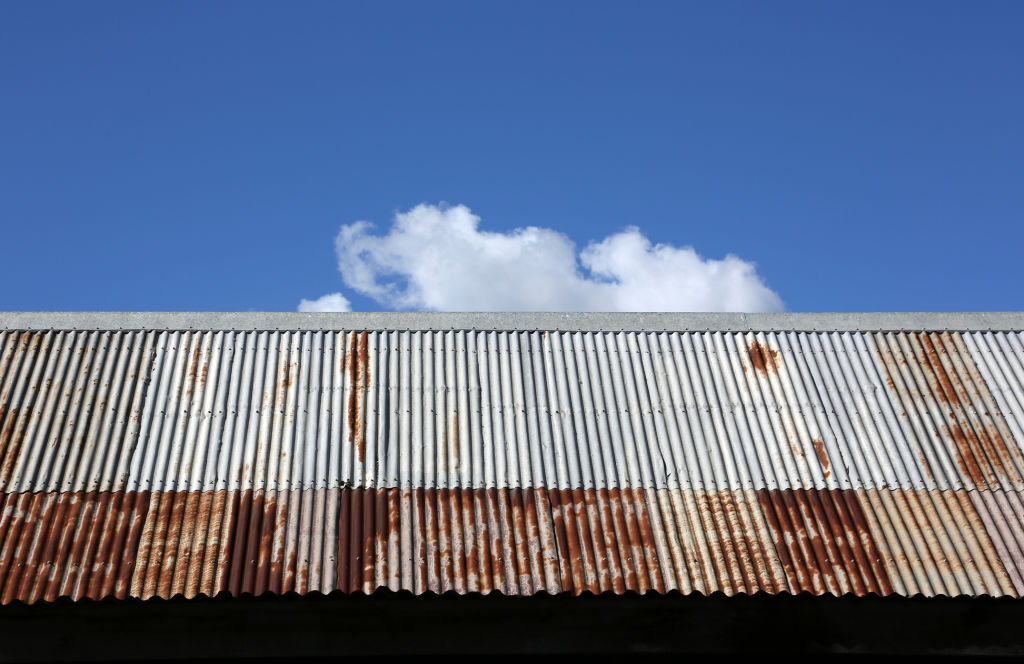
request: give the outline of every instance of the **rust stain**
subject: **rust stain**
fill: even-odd
[[[454,412],[452,416],[452,423],[451,428],[452,434],[451,439],[454,459],[458,462],[460,453],[459,444],[459,430],[458,413]],[[454,471],[458,469],[450,469],[450,471]]]
[[[445,573],[452,575],[448,590],[453,590],[460,594],[466,593],[468,581],[466,561],[466,552],[464,522],[468,522],[471,514],[462,509],[462,488],[456,487],[446,491],[447,501],[447,510],[450,517],[450,567]]]
[[[155,594],[161,597],[172,597],[176,590],[172,584],[178,568],[179,559],[178,552],[178,545],[181,541],[181,532],[189,496],[188,492],[181,491],[164,493],[165,503],[169,503],[169,509],[158,512],[157,533],[154,539],[158,541],[160,545],[155,564],[151,564],[150,568],[155,574],[153,581],[156,587]]]
[[[256,511],[253,507],[253,492],[250,488],[240,492],[235,492],[234,508],[232,512],[234,517],[231,540],[228,549],[230,562],[227,567],[228,589],[232,595],[240,595],[242,591],[244,572],[248,565],[246,557],[250,515]]]
[[[643,489],[635,488],[632,490],[634,501],[634,508],[637,514],[641,544],[640,552],[645,556],[644,565],[648,571],[651,587],[655,591],[659,593],[665,592],[661,569],[661,563],[657,555],[657,545],[649,513],[647,498],[647,492]],[[655,504],[654,509],[658,509]]]
[[[756,493],[775,545],[775,549],[790,587],[796,592],[807,591],[814,592],[815,588],[810,581],[810,575],[805,560],[805,551],[798,545],[800,531],[794,524],[788,505],[781,491],[764,489]]]
[[[531,571],[530,542],[526,534],[527,527],[523,510],[522,490],[518,488],[510,488],[504,498],[511,508],[511,534],[514,539],[508,540],[513,542],[515,569],[515,578],[519,586],[519,593],[525,595],[534,593],[532,582],[536,577]]]
[[[344,488],[333,494],[341,506],[335,525],[339,538],[337,587],[348,592],[369,592],[393,578],[395,587],[422,592],[473,592],[491,586],[505,593],[528,595],[543,591],[665,591],[661,567],[675,561],[658,558],[652,510],[659,509],[651,494],[641,489],[406,489],[412,509],[401,511],[398,489]],[[285,591],[305,587],[283,581],[283,569],[296,570],[296,550],[284,552],[283,537],[301,521],[288,514],[303,507],[298,498],[258,492],[223,491],[147,493],[71,492],[0,495],[0,602],[90,598],[211,593],[226,586],[213,578],[233,578],[231,594]],[[888,595],[894,591],[866,514],[863,490],[760,490],[751,504],[739,492],[690,493],[696,497],[708,548],[685,552],[691,575],[701,575],[700,564],[715,565],[717,579],[707,578],[708,587],[729,592],[784,591],[786,582],[796,591]],[[768,536],[760,539],[746,508],[763,511]],[[779,560],[786,580],[769,578],[767,558]],[[412,545],[412,577],[399,568]],[[137,586],[127,592],[133,575]]]
[[[225,589],[228,581],[227,573],[230,562],[230,544],[232,537],[236,506],[233,499],[238,496],[239,491],[216,491],[212,500],[210,525],[213,537],[206,551],[204,562],[204,579],[208,578],[210,590],[205,592],[214,595]]]
[[[427,591],[427,548],[426,535],[425,494],[425,489],[412,489],[410,493],[411,506],[412,546],[413,556],[412,567],[413,592],[417,594]]]
[[[393,590],[399,588],[400,563],[398,559],[401,533],[401,523],[400,519],[401,509],[401,490],[396,488],[387,489],[387,543],[386,554],[387,564],[384,574],[384,578]]]
[[[563,542],[559,541],[558,529],[553,525],[558,513],[552,504],[551,495],[556,492],[545,490],[531,490],[528,495],[530,496],[530,507],[535,507],[538,521],[540,550],[544,567],[548,593],[557,593],[566,590],[560,577],[561,573],[560,564],[564,549]]]
[[[826,479],[830,477],[831,473],[830,468],[830,464],[823,440],[817,439],[813,439],[812,444],[823,472]]]
[[[283,392],[287,391],[293,382],[293,371],[296,365],[295,363],[294,363],[284,365],[280,385],[280,390]]]
[[[635,587],[635,572],[630,564],[630,551],[621,493],[618,488],[600,488],[595,491],[600,528],[599,532],[594,533],[594,541],[603,542],[605,550],[600,558],[604,559],[604,565],[599,562],[598,573],[598,581],[606,589],[610,581],[610,589],[617,594],[623,593],[630,587]],[[601,578],[606,566],[611,580]]]
[[[860,569],[865,575],[871,573],[868,591],[883,595],[893,594],[894,590],[885,567],[882,561],[882,555],[876,544],[861,502],[858,498],[856,491],[844,490],[834,492],[829,495],[843,500],[835,500],[836,504],[844,508],[843,512],[849,519],[843,523],[849,523],[848,530],[857,537],[861,547],[853,549],[861,562]]]
[[[75,600],[87,597],[98,599],[112,595],[124,597],[117,587],[117,580],[125,575],[118,568],[130,568],[137,540],[129,535],[133,527],[138,530],[139,512],[148,502],[148,494],[112,494],[108,492],[42,492],[15,494],[18,499],[4,501],[3,524],[9,538],[0,561],[0,582],[3,586],[2,603],[18,600],[30,603],[41,600],[52,601],[63,595]]]
[[[985,463],[981,450],[983,446],[969,426],[965,427],[962,423],[957,420],[955,414],[949,414],[953,422],[949,425],[943,425],[942,428],[947,438],[951,438],[955,443],[957,449],[956,460],[961,471],[973,481],[976,485],[985,486],[990,477],[990,473],[981,465]]]
[[[427,487],[419,491],[423,494],[420,528],[421,538],[421,550],[426,554],[420,563],[423,572],[425,587],[434,592],[440,592],[440,585],[439,578],[440,574],[439,535],[439,521],[437,513],[437,489],[433,487]]]
[[[446,488],[437,488],[437,539],[436,543],[438,560],[437,564],[438,570],[438,587],[437,592],[443,593],[452,590],[454,586],[454,563],[452,558],[455,541],[451,520],[451,491]]]
[[[582,488],[575,488],[571,490],[572,500],[572,507],[579,532],[580,547],[582,567],[586,590],[596,594],[600,592],[599,578],[596,572],[600,570],[600,564],[596,559],[595,548],[593,544],[594,538],[599,532],[594,521],[594,515],[587,510],[587,491]]]
[[[270,520],[273,524],[271,542],[267,552],[270,570],[268,582],[269,589],[276,593],[281,593],[286,569],[285,544],[285,538],[288,528],[289,507],[291,507],[287,491],[279,491],[276,500],[277,505],[275,514]]]
[[[26,566],[32,541],[41,527],[46,528],[50,519],[42,514],[50,501],[46,501],[42,494],[20,494],[16,514],[22,517],[20,521],[13,523],[14,528],[9,532],[0,557],[0,587],[2,591],[0,603],[6,604],[17,598],[19,582],[31,572]]]
[[[337,586],[346,593],[351,590],[350,586],[349,569],[350,565],[349,552],[351,539],[352,521],[352,498],[351,491],[347,488],[342,488],[337,515],[338,519],[337,530],[337,547],[335,559],[336,565],[335,575]]]
[[[252,581],[247,590],[256,594],[261,594],[270,589],[270,574],[274,560],[274,531],[278,509],[276,494],[258,492],[253,502],[260,507],[262,512],[259,516],[259,523],[254,519],[250,529],[251,538],[249,544],[252,555],[248,557],[246,573],[251,573]]]
[[[947,369],[943,361],[948,352],[943,341],[943,333],[920,334],[921,344],[927,354],[927,362],[923,363],[925,369],[940,387],[936,396],[950,408],[950,424],[944,427],[955,443],[958,464],[963,472],[977,485],[996,484],[1001,480],[1017,481],[1021,478],[1013,469],[1012,459],[1020,460],[1019,452],[1009,447],[1003,439],[990,414],[984,413],[972,419],[970,412],[971,404],[968,392],[968,386],[956,375],[953,367]],[[977,375],[980,382],[973,386],[991,399],[988,389],[981,378],[970,355],[962,355],[959,360],[966,365],[968,372],[967,381],[971,382],[971,375]]]
[[[557,577],[560,590],[573,592],[575,582],[573,574],[574,569],[571,563],[572,555],[570,548],[562,504],[562,490],[550,490],[542,493],[548,504],[551,515],[551,527],[553,532],[554,544],[552,555],[557,555]]]
[[[945,413],[948,421],[939,424],[935,435],[944,440],[964,477],[980,487],[997,485],[1002,481],[1016,482],[1022,480],[1015,468],[1021,464],[1021,456],[1014,446],[1008,445],[1000,433],[993,414],[988,412],[973,413],[971,394],[976,392],[982,402],[991,398],[988,386],[984,383],[971,355],[960,353],[950,333],[919,333],[907,336],[914,351],[905,358],[901,352],[899,362],[884,344],[879,343],[879,354],[887,374],[886,381],[898,402],[913,402],[918,394],[925,399],[927,405]],[[896,382],[899,366],[912,360],[919,368],[926,384],[920,385],[911,382],[906,388],[909,394],[903,394]],[[963,380],[957,374],[951,354],[955,354],[957,361],[963,364],[966,376]],[[919,452],[922,470],[930,476],[930,469],[923,452]]]
[[[922,363],[922,367],[934,380],[940,388],[935,395],[942,402],[952,405],[958,405],[958,393],[953,384],[952,377],[948,374],[943,366],[940,356],[946,354],[945,348],[937,345],[931,334],[923,333],[918,335],[918,339],[925,354],[927,362]]]
[[[113,579],[118,556],[122,554],[119,549],[112,548],[115,542],[124,531],[127,522],[125,506],[132,496],[120,492],[109,495],[108,511],[101,523],[102,526],[93,564],[93,573],[85,590],[85,595],[96,601],[111,593],[106,589],[107,581]]]
[[[465,543],[466,590],[472,592],[480,591],[481,583],[481,571],[479,550],[475,536],[476,512],[476,502],[471,494],[472,490],[459,488],[458,492],[461,503],[461,510],[464,521],[463,535]]]
[[[118,566],[117,576],[114,581],[113,592],[114,596],[123,599],[129,596],[133,577],[137,566],[139,545],[152,497],[150,492],[141,492],[134,494],[134,499],[124,503],[131,506],[125,511],[126,523],[122,533],[120,530],[114,544],[124,543],[116,548],[124,554]]]
[[[10,481],[19,457],[28,421],[31,414],[30,409],[10,408],[5,412],[0,412],[0,422],[2,422],[2,429],[0,429],[0,486]]]
[[[387,558],[390,521],[388,507],[388,489],[375,490],[374,501],[374,520],[375,524],[374,537],[376,574],[374,578],[374,586],[386,585],[387,577]]]
[[[766,377],[770,372],[777,372],[779,363],[778,352],[754,340],[749,347],[747,353],[750,366],[757,370],[757,371]]]
[[[497,488],[488,488],[483,490],[486,508],[485,519],[481,523],[481,528],[484,539],[488,546],[493,586],[497,590],[504,593],[508,591],[511,595],[510,589],[506,584],[507,575],[506,560],[503,554],[503,543],[500,534],[500,526],[501,520],[498,513],[503,506],[500,501],[501,497]]]
[[[522,503],[522,509],[525,516],[526,524],[525,541],[528,547],[530,568],[530,578],[533,582],[532,593],[546,588],[546,572],[541,558],[543,549],[543,539],[537,513],[537,502],[535,498],[536,490],[528,488],[521,490],[519,498]]]
[[[735,570],[740,573],[735,588],[751,594],[761,588],[774,589],[774,580],[770,577],[768,568],[761,555],[759,543],[751,538],[752,529],[746,519],[747,515],[741,506],[745,506],[745,495],[740,493],[741,500],[737,501],[737,492],[725,490],[717,492],[725,522],[728,526],[735,562]]]
[[[201,592],[213,595],[211,586],[212,574],[209,568],[209,558],[207,549],[215,546],[216,538],[219,529],[210,526],[211,516],[215,494],[223,492],[205,491],[200,494],[196,511],[192,516],[193,527],[191,535],[194,542],[194,549],[190,559],[186,577],[184,594],[188,597],[192,597]]]
[[[756,493],[773,539],[777,554],[791,586],[798,591],[806,590],[816,594],[853,592],[859,594],[874,592],[884,595],[892,593],[892,586],[880,562],[881,554],[857,497],[847,496],[852,491],[827,489],[765,490]]]
[[[471,503],[473,532],[469,533],[473,547],[469,558],[476,575],[476,587],[472,590],[482,592],[489,592],[494,589],[491,568],[490,548],[486,534],[487,512],[485,505],[485,491],[479,490],[465,489],[463,493],[464,501]]]
[[[374,541],[377,528],[375,520],[376,489],[359,489],[361,497],[362,517],[362,543],[361,557],[362,569],[358,579],[361,583],[352,590],[361,590],[367,594],[373,591],[375,551]]]
[[[192,394],[199,371],[199,358],[201,350],[201,345],[196,339],[189,363],[189,367],[187,376],[188,378],[185,393],[186,398]]]
[[[719,492],[701,490],[693,492],[702,528],[708,544],[710,563],[707,579],[710,590],[720,590],[733,595],[739,582],[739,567],[735,552],[728,537],[721,536],[729,531]]]
[[[194,535],[202,496],[202,492],[178,492],[185,497],[180,503],[177,516],[167,538],[171,544],[173,555],[167,557],[170,563],[164,573],[170,588],[169,595],[185,594],[188,571],[191,565],[194,548],[198,543]],[[205,540],[205,531],[198,540]]]
[[[367,341],[367,332],[363,331],[357,334],[353,332],[349,341],[346,362],[349,380],[348,422],[349,428],[349,443],[354,445],[359,463],[365,462],[365,432],[364,427],[366,390],[370,380]]]

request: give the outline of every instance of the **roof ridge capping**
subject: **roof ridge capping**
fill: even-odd
[[[340,330],[408,330],[413,331],[456,330],[582,331],[630,331],[643,332],[696,331],[739,332],[764,331],[831,332],[857,331],[1024,331],[1024,312],[909,312],[803,313],[593,312],[376,312],[318,313],[272,312],[0,312],[0,330],[272,330],[295,331]]]

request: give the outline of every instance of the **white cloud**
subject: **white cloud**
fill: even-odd
[[[351,311],[350,302],[340,293],[332,293],[323,296],[315,300],[302,299],[298,307],[298,312],[346,312]]]
[[[482,311],[782,311],[782,300],[762,282],[753,264],[730,254],[721,260],[704,259],[690,247],[653,244],[634,226],[586,246],[579,254],[569,237],[552,229],[529,226],[505,234],[479,230],[480,219],[464,206],[445,207],[423,204],[397,215],[387,235],[373,235],[371,223],[360,221],[342,227],[335,241],[339,268],[345,285],[388,308],[404,310]]]

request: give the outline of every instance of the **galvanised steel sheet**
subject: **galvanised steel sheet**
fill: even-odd
[[[431,324],[360,329],[343,324],[356,318],[324,316],[320,329],[279,329],[266,323],[226,330],[220,317],[179,330],[136,314],[131,329],[74,329],[74,314],[36,315],[29,325],[0,331],[0,601],[281,592],[408,590],[415,592],[682,592],[949,595],[1022,595],[1024,585],[1024,331],[983,324],[913,331],[895,328],[850,330],[849,316],[786,329],[762,330],[755,315],[720,330],[623,323],[608,331],[572,328],[568,317],[550,329],[489,329],[484,315],[447,330]]]

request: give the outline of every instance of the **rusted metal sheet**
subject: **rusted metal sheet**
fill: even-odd
[[[1,525],[8,537],[0,556],[2,602],[110,596],[139,598],[275,592],[371,592],[380,586],[415,592],[500,592],[504,594],[634,592],[802,592],[839,594],[1020,595],[1020,512],[1011,524],[992,524],[993,516],[1020,510],[1019,496],[949,492],[806,490],[727,492],[660,490],[577,490],[563,501],[558,490],[369,490],[357,489],[299,491],[284,504],[257,492],[188,492],[155,494],[11,494],[5,497]],[[313,527],[318,533],[300,532],[303,505],[314,510],[319,492],[336,518]],[[526,521],[542,524],[551,537],[535,538]],[[208,527],[215,508],[229,513],[219,527]],[[658,535],[672,543],[659,547]],[[292,552],[283,542],[297,542]]]
[[[570,331],[433,330],[146,330],[0,332],[0,602],[115,597],[393,590],[503,594],[637,592],[1019,595],[1024,591],[1024,451],[1024,336],[1019,332]]]

